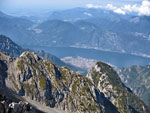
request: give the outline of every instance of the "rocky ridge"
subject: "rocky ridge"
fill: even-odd
[[[19,95],[24,97],[28,97],[32,100],[39,102],[40,104],[48,106],[52,108],[57,108],[63,110],[67,112],[86,113],[92,113],[90,112],[99,113],[128,113],[132,112],[135,113],[134,111],[142,113],[149,113],[150,109],[145,105],[143,101],[142,101],[129,90],[129,88],[125,87],[118,76],[111,67],[104,63],[98,62],[93,69],[89,72],[88,77],[83,76],[77,73],[72,71],[66,67],[61,68],[55,65],[49,61],[40,57],[33,53],[28,52],[24,52],[19,58],[13,59],[6,54],[0,52],[0,64],[6,66],[6,70],[3,70],[3,74],[5,72],[7,76],[6,77],[2,75],[2,82],[5,82],[4,86],[8,87],[14,91]],[[135,104],[138,100],[139,105]],[[96,79],[92,78],[96,77]],[[100,76],[103,75],[103,77]]]
[[[61,68],[46,60],[42,58],[37,56],[36,54],[28,52],[24,52],[19,58],[14,59],[10,63],[9,58],[5,59],[1,58],[1,60],[7,62],[7,66],[8,68],[7,72],[8,76],[5,80],[6,86],[13,90],[14,91],[21,96],[26,96],[33,100],[37,101],[44,105],[48,106],[52,108],[56,108],[70,112],[78,112],[76,113],[89,112],[89,113],[93,112],[97,113],[106,111],[109,113],[109,112],[118,113],[117,108],[107,99],[105,97],[102,92],[101,94],[98,89],[95,88],[88,78],[78,74],[65,67]],[[98,98],[102,98],[102,100],[97,100]]]

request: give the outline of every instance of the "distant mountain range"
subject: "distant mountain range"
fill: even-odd
[[[50,14],[48,20],[41,23],[35,23],[21,17],[20,18],[16,17],[8,16],[1,12],[0,21],[0,33],[5,35],[11,37],[13,41],[23,46],[37,46],[58,47],[71,47],[90,48],[103,50],[108,51],[114,51],[124,53],[134,54],[142,56],[146,56],[149,57],[150,53],[149,47],[150,43],[150,16],[145,16],[119,15],[107,10],[95,9],[77,8],[63,11],[57,11]]]
[[[108,19],[112,20],[113,21],[118,20],[120,18],[127,19],[131,17],[128,15],[121,15],[117,14],[112,11],[103,9],[85,8],[82,8],[78,7],[78,8],[69,9],[61,11],[55,11],[50,14],[48,19],[53,20],[57,19],[59,20],[63,20],[71,22],[75,22],[79,20],[83,20],[95,18]]]

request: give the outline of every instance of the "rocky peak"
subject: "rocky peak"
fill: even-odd
[[[32,53],[28,51],[26,51],[24,52],[19,56],[22,57],[27,57],[27,58],[31,57],[36,59],[37,61],[39,58],[39,56],[36,56],[38,55],[33,52]]]
[[[31,64],[33,63],[33,64],[37,62],[37,61],[41,59],[41,58],[34,53],[35,52],[30,53],[29,51],[27,51],[23,52],[20,56],[20,58],[27,61]]]
[[[105,97],[109,99],[116,107],[117,105],[118,110],[122,113],[129,113],[134,110],[137,112],[144,113],[148,111],[149,111],[149,109],[144,103],[144,102],[137,98],[137,96],[133,94],[131,90],[124,85],[121,81],[121,80],[118,75],[114,70],[112,67],[105,63],[101,62],[97,62],[94,67],[90,70],[87,76],[99,90],[104,93]],[[139,102],[138,103],[138,104],[135,103]]]
[[[112,87],[122,86],[120,87],[124,86],[123,85],[120,78],[119,77],[116,72],[112,67],[107,64],[103,62],[100,62],[100,61],[96,63],[94,67],[90,70],[87,76],[87,77],[91,79],[98,88],[98,84],[101,88],[102,86],[102,91],[104,87],[105,88],[106,86],[109,87],[108,89]],[[105,83],[100,83],[103,82]]]
[[[114,88],[118,87],[122,88],[122,86],[123,88],[122,83],[120,79],[117,75],[117,74],[113,69],[113,68],[105,63],[101,62],[97,62],[94,67],[90,70],[87,76],[89,78],[94,82],[92,83],[96,85],[96,88],[97,86],[100,90],[100,91],[104,92],[105,96],[110,99],[114,104],[115,102],[115,96],[119,96],[117,94],[117,89],[115,92]]]

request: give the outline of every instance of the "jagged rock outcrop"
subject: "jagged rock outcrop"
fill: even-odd
[[[88,76],[89,79],[92,80],[93,84],[95,84],[96,88],[97,88],[102,92],[104,93],[105,97],[109,99],[118,109],[120,113],[149,113],[150,111],[149,107],[148,106],[144,104],[144,102],[139,99],[135,94],[121,82],[121,80],[118,75],[113,69],[112,67],[102,62],[97,62],[95,66],[91,69],[87,76]]]

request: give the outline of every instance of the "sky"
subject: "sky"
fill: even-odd
[[[0,0],[0,10],[8,11],[9,12],[14,10],[18,10],[18,11],[22,9],[25,10],[35,10],[35,11],[47,9],[54,10],[67,9],[77,7],[95,8],[103,8],[107,9],[112,10],[116,13],[122,14],[124,15],[129,12],[134,12],[139,14],[137,15],[150,15],[150,0]]]
[[[121,1],[115,0],[0,0],[3,8],[48,8],[55,9],[64,8],[79,7],[83,7],[87,4],[93,4],[97,5],[95,4],[103,5],[108,3],[112,3],[116,5],[118,5],[124,3],[137,3],[143,0],[119,0]]]

